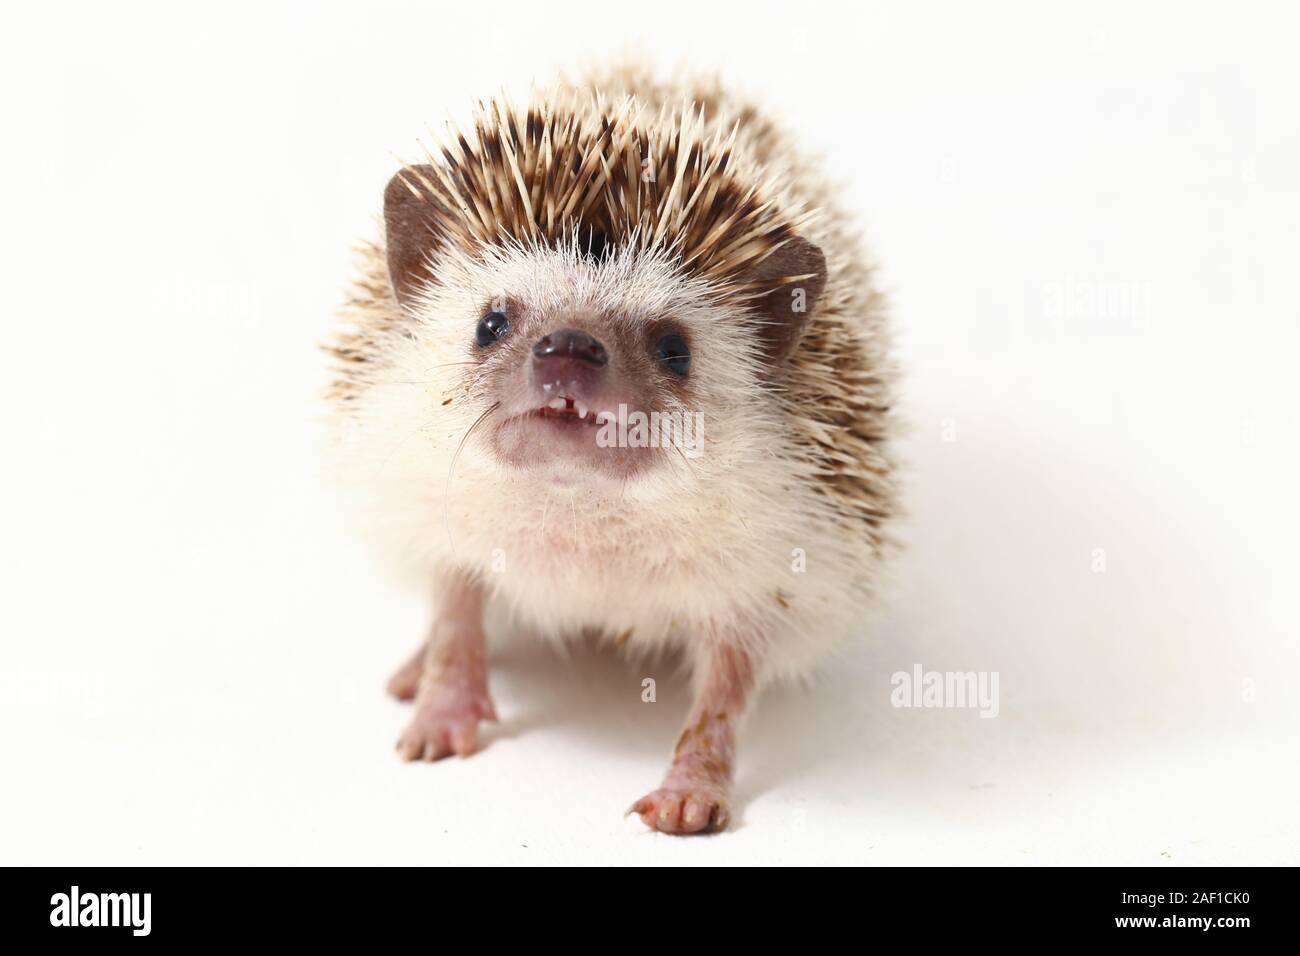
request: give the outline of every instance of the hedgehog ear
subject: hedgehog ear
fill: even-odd
[[[384,193],[384,211],[387,263],[391,282],[398,301],[405,305],[410,304],[424,282],[433,277],[428,265],[429,256],[443,241],[441,224],[445,209],[432,193],[431,184],[437,181],[433,167],[426,165],[406,167],[390,179]]]
[[[754,302],[762,323],[758,332],[765,351],[774,367],[784,364],[796,349],[824,289],[827,275],[824,255],[817,246],[801,237],[793,236],[755,268],[754,281],[763,284],[776,284],[773,290]]]

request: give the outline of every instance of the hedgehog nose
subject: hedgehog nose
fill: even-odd
[[[572,359],[597,368],[605,366],[608,361],[608,353],[602,344],[592,336],[584,331],[573,329],[562,329],[542,337],[531,349],[536,363],[552,359]]]

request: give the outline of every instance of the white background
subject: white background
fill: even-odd
[[[8,12],[3,48],[3,363],[0,862],[49,864],[402,862],[1207,864],[1300,862],[1297,736],[1296,272],[1300,250],[1300,118],[1295,16],[1285,4],[749,4],[734,7],[656,4],[230,5],[200,8],[30,5]],[[909,420],[908,542],[890,603],[842,664],[810,688],[769,693],[746,732],[737,781],[739,825],[716,839],[679,840],[650,833],[620,811],[657,782],[688,701],[674,669],[506,643],[496,652],[493,689],[503,720],[474,759],[407,766],[391,750],[406,713],[381,693],[384,678],[422,636],[424,597],[393,590],[346,534],[317,465],[322,355],[357,240],[373,236],[383,183],[426,130],[483,96],[629,49],[660,64],[708,66],[767,101],[829,165],[861,218],[893,300]],[[998,671],[1001,714],[891,708],[889,675],[919,663],[929,669]],[[640,702],[641,677],[657,677],[658,703]]]

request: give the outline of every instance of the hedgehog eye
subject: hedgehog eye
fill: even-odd
[[[504,313],[494,310],[485,315],[478,324],[476,332],[476,342],[481,347],[485,347],[494,343],[504,337],[509,332],[509,322]]]
[[[656,347],[656,355],[659,361],[678,376],[685,376],[689,369],[691,359],[689,349],[681,336],[674,333],[663,336]]]

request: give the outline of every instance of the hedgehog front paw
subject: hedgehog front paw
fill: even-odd
[[[686,835],[719,832],[726,828],[730,818],[730,800],[727,792],[716,788],[708,787],[688,789],[661,788],[642,797],[628,809],[628,814],[637,813],[648,828],[676,835]]]
[[[478,725],[481,720],[497,720],[495,710],[486,692],[457,690],[446,693],[432,693],[429,700],[418,702],[415,715],[397,742],[397,750],[403,759],[409,761],[419,760],[432,761],[454,754],[462,757],[469,756],[478,748]]]

